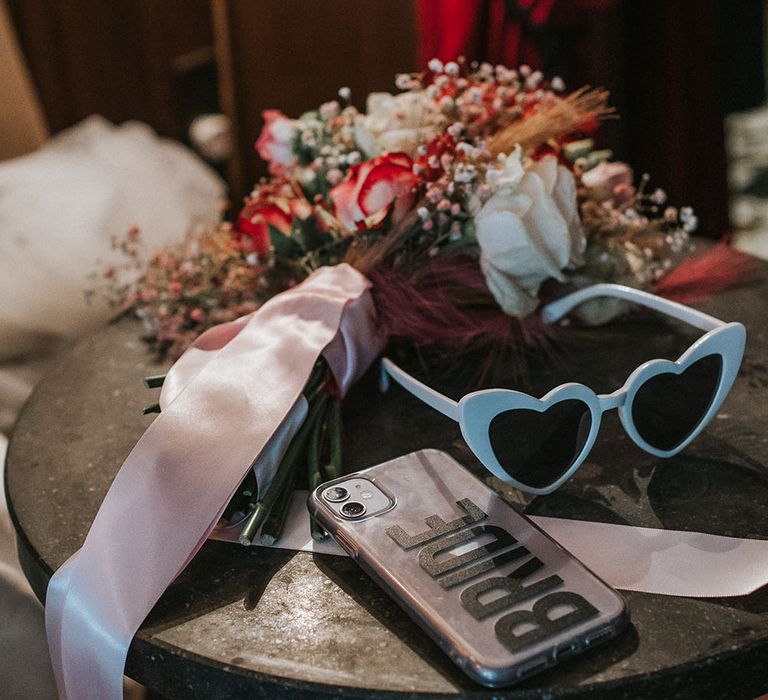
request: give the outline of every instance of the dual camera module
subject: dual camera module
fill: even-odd
[[[389,510],[395,506],[395,499],[379,484],[368,478],[353,474],[346,477],[342,480],[319,487],[319,495],[323,502],[337,517],[347,521],[360,521],[375,517]]]
[[[339,512],[342,516],[348,519],[356,519],[362,517],[366,512],[366,506],[359,501],[349,500],[350,496],[350,491],[346,488],[342,486],[336,486],[326,489],[323,493],[323,498],[330,503],[342,503]],[[364,498],[366,494],[362,494]]]

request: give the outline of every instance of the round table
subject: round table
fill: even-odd
[[[768,688],[768,587],[744,598],[690,599],[628,592],[632,624],[619,638],[509,689],[489,691],[467,679],[402,611],[348,558],[209,542],[156,605],[131,644],[125,673],[168,698],[457,697],[492,698],[753,698]],[[747,352],[733,391],[706,431],[678,457],[661,461],[640,450],[623,434],[614,411],[606,415],[595,449],[574,478],[555,494],[529,500],[507,489],[502,492],[530,513],[768,539],[768,352],[767,265],[761,265],[762,279],[711,299],[699,306],[722,319],[742,321],[748,328]],[[6,474],[9,505],[19,537],[19,553],[25,572],[41,600],[49,577],[81,544],[118,467],[152,419],[140,411],[156,397],[142,386],[141,377],[161,371],[140,339],[139,323],[125,318],[88,337],[61,359],[26,404],[10,443]],[[580,381],[603,393],[619,387],[635,366],[652,357],[677,357],[697,335],[675,323],[640,314],[589,333],[574,333],[556,361],[533,352],[527,374],[515,383],[538,396],[562,381]],[[354,388],[345,404],[346,466],[359,469],[422,447],[443,448],[476,473],[482,474],[461,439],[456,425],[398,388],[379,396],[373,370]],[[478,383],[478,362],[456,363],[444,356],[429,373],[416,365],[413,372],[454,397],[481,385],[515,385],[503,357],[485,358],[500,375]]]

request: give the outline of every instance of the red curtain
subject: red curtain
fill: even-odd
[[[418,13],[421,30],[419,59],[424,66],[430,58],[436,57],[444,61],[452,60],[461,55],[474,59],[514,66],[526,63],[535,67],[541,67],[541,44],[546,41],[546,32],[560,31],[580,25],[587,21],[592,13],[607,10],[617,5],[615,0],[418,0]]]
[[[622,119],[606,123],[600,143],[613,149],[617,157],[629,161],[639,173],[648,171],[653,177],[652,185],[665,188],[674,204],[693,206],[699,216],[701,234],[718,238],[728,231],[728,197],[721,97],[723,71],[719,61],[718,8],[717,0],[645,0],[641,2],[609,0],[417,0],[420,31],[419,56],[423,67],[432,56],[447,62],[462,54],[469,59],[515,66],[525,63],[550,75],[561,75],[570,87],[586,84],[608,87]]]

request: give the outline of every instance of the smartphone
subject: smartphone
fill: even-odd
[[[624,598],[447,454],[437,450],[422,450],[320,485],[307,499],[310,512],[342,548],[424,629],[463,671],[480,684],[491,687],[509,685],[554,665],[559,661],[616,636],[628,622],[628,609]]]

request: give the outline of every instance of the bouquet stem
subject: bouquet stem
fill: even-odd
[[[163,385],[167,374],[159,374],[145,377],[143,381],[146,388],[152,389],[153,388],[161,388]]]
[[[285,490],[290,492],[302,452],[312,432],[322,413],[329,396],[320,389],[312,397],[308,414],[304,422],[291,441],[284,455],[266,495],[256,503],[245,523],[239,538],[240,544],[249,545],[271,511],[280,499],[281,492]],[[285,508],[289,503],[286,499]]]
[[[280,537],[285,523],[293,489],[293,484],[291,483],[281,490],[277,499],[262,527],[260,537],[262,544],[267,545],[272,545]]]
[[[327,479],[330,480],[337,478],[342,475],[342,432],[341,401],[338,397],[334,397],[330,408],[328,424],[328,430],[330,438],[330,458],[325,469]]]
[[[306,418],[292,439],[282,458],[275,475],[265,495],[256,501],[251,500],[256,490],[246,477],[240,491],[229,506],[233,509],[241,509],[244,502],[250,502],[250,511],[245,521],[239,537],[240,544],[251,545],[257,533],[261,530],[260,540],[263,544],[272,545],[279,538],[285,523],[301,459],[306,458],[308,487],[311,491],[325,481],[342,476],[342,442],[341,399],[328,391],[328,366],[322,358],[316,363],[303,391],[309,406]],[[158,388],[163,386],[166,374],[144,377],[144,383],[147,388]],[[326,537],[325,530],[311,517],[310,524],[312,538],[319,541]],[[160,405],[156,403],[144,408],[144,414],[160,412]]]

